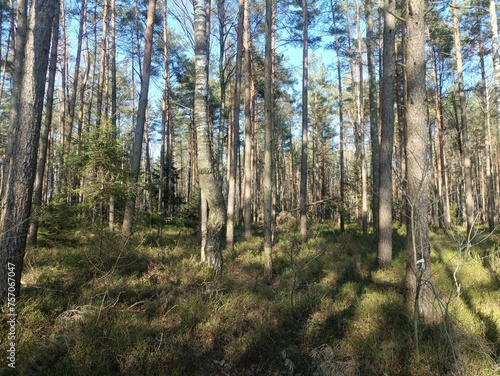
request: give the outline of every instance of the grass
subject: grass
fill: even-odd
[[[289,230],[278,234],[273,256],[275,276],[270,283],[264,279],[262,263],[262,238],[239,239],[233,254],[226,255],[223,276],[218,279],[199,262],[197,233],[187,227],[166,227],[162,239],[156,239],[152,230],[139,231],[126,247],[121,247],[118,236],[89,228],[59,234],[64,241],[47,237],[41,239],[41,248],[27,252],[22,295],[17,307],[17,369],[0,368],[0,374],[39,375],[438,375],[500,375],[500,310],[498,237],[491,236],[465,254],[459,254],[452,238],[442,234],[431,234],[434,285],[442,304],[445,319],[434,325],[419,324],[419,353],[414,340],[413,323],[404,310],[404,234],[394,230],[395,260],[384,271],[376,268],[376,247],[372,238],[365,238],[353,227],[341,235],[332,223],[314,225],[309,242],[301,243],[297,234]],[[7,353],[7,341],[0,337],[0,353]]]

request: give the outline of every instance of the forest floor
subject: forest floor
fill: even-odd
[[[198,234],[194,229],[167,225],[160,240],[152,230],[138,231],[126,247],[122,247],[119,236],[90,226],[60,232],[42,228],[38,249],[28,249],[22,283],[22,295],[17,307],[16,370],[6,367],[7,340],[0,337],[0,374],[39,375],[315,375],[500,375],[500,234],[480,235],[481,243],[467,250],[462,248],[460,235],[431,234],[432,254],[432,279],[436,294],[437,319],[435,326],[416,322],[405,313],[403,298],[405,266],[404,233],[394,229],[394,262],[384,270],[376,269],[376,245],[371,237],[363,237],[357,229],[350,228],[342,235],[333,223],[321,223],[311,227],[309,240],[303,244],[295,231],[278,232],[274,255],[274,278],[269,282],[263,279],[262,238],[258,233],[250,239],[237,238],[235,253],[225,254],[224,273],[218,279],[199,262]]]

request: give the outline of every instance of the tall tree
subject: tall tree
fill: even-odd
[[[57,69],[58,44],[59,38],[59,6],[55,11],[53,26],[50,59],[48,84],[45,117],[43,127],[41,131],[39,148],[33,194],[33,198],[34,214],[31,219],[28,237],[28,244],[36,247],[39,224],[38,213],[42,206],[43,188],[44,174],[46,166],[50,130],[52,129],[54,93]]]
[[[196,127],[198,159],[197,163],[200,187],[208,203],[209,212],[206,227],[206,243],[202,249],[203,261],[219,275],[222,271],[222,252],[226,210],[221,188],[216,180],[212,157],[210,142],[210,131],[208,119],[208,55],[207,4],[206,0],[196,0],[194,4],[195,36],[195,87],[194,114]]]
[[[273,71],[272,66],[273,53],[272,48],[273,18],[273,0],[266,0],[266,25],[265,48],[265,118],[264,141],[264,175],[263,179],[264,191],[264,265],[266,278],[270,279],[272,276],[272,248],[273,244],[272,231],[272,215],[273,187],[274,189],[273,178],[274,173],[273,166],[273,160],[275,157],[273,154],[274,114],[273,109],[273,82],[272,75]]]
[[[461,138],[461,150],[463,166],[463,173],[465,189],[465,210],[467,226],[467,232],[470,237],[472,235],[474,220],[474,206],[471,165],[468,125],[466,109],[466,99],[464,87],[462,54],[461,47],[459,21],[458,9],[456,0],[452,0],[451,7],[452,7],[454,38],[458,88],[460,116],[459,127]]]
[[[230,149],[231,153],[228,157],[229,163],[228,200],[226,234],[226,249],[231,253],[234,248],[234,226],[235,206],[237,165],[239,152],[239,129],[240,107],[241,82],[242,70],[243,41],[245,9],[245,0],[239,0],[238,24],[237,31],[237,42],[236,65],[235,80],[232,129],[231,133],[232,137]]]
[[[343,110],[344,106],[342,84],[340,45],[340,41],[336,18],[337,11],[336,13],[333,0],[330,0],[333,24],[333,30],[335,42],[337,73],[337,77],[339,97],[338,101],[339,119],[339,154],[340,176],[340,209],[339,220],[340,230],[343,234],[345,230],[345,213],[346,209],[345,202],[345,183],[346,179],[345,162],[345,137],[344,114]]]
[[[500,127],[500,57],[498,28],[498,24],[496,10],[495,0],[490,0],[489,8],[491,29],[492,37],[492,55],[494,70],[494,84],[496,96],[497,106],[497,122]]]
[[[407,199],[409,211],[409,218],[406,241],[407,254],[406,261],[406,274],[405,283],[406,287],[405,302],[408,310],[416,315],[421,314],[426,321],[431,321],[433,317],[433,293],[430,285],[431,271],[430,248],[428,233],[429,183],[428,179],[429,163],[429,146],[427,129],[428,115],[426,97],[426,67],[425,44],[425,3],[419,0],[408,0],[406,19],[407,32],[406,36],[407,48],[407,78],[408,82],[407,95],[407,168]]]
[[[302,68],[302,131],[301,154],[300,183],[300,231],[302,240],[307,240],[307,187],[308,165],[308,7],[307,0],[302,0]]]
[[[15,295],[19,297],[21,277],[31,210],[33,186],[36,168],[44,94],[53,19],[59,4],[58,0],[35,0],[31,2],[28,22],[28,1],[20,0],[18,4],[18,14],[16,40],[16,52],[14,65],[13,88],[10,111],[9,137],[6,152],[0,223],[0,257],[3,261],[0,267],[0,302],[5,301],[13,286]],[[14,277],[10,278],[13,271]]]
[[[244,0],[244,15],[243,38],[244,58],[245,62],[244,71],[245,93],[244,98],[244,146],[245,150],[244,161],[244,218],[245,238],[249,238],[252,234],[252,210],[256,208],[252,206],[252,160],[255,155],[252,155],[253,145],[253,139],[251,109],[251,104],[252,96],[251,89],[252,85],[251,72],[251,62],[249,40],[249,27],[248,0]],[[254,181],[254,188],[257,182]]]
[[[379,187],[380,183],[379,170],[380,151],[378,117],[377,84],[375,54],[374,50],[377,41],[373,25],[373,4],[372,0],[365,0],[366,41],[367,58],[369,81],[370,131],[371,145],[372,181],[372,200],[373,228],[374,236],[378,238],[379,196]]]
[[[359,84],[358,118],[360,133],[360,155],[361,169],[362,191],[362,231],[364,236],[366,236],[368,232],[368,203],[367,180],[367,163],[366,159],[365,136],[364,98],[364,89],[363,58],[361,27],[361,22],[359,0],[356,0],[356,17],[358,53]]]
[[[383,62],[383,69],[381,87],[381,131],[380,154],[380,183],[378,188],[379,194],[379,221],[378,244],[378,258],[379,264],[384,265],[392,260],[392,202],[393,198],[392,183],[392,158],[394,138],[394,98],[395,76],[396,72],[395,67],[395,36],[396,32],[395,25],[395,0],[384,0]]]
[[[151,68],[151,62],[153,39],[153,32],[156,0],[149,0],[147,14],[145,40],[144,55],[141,82],[141,88],[137,113],[137,120],[135,125],[134,138],[130,168],[129,192],[126,204],[122,226],[122,234],[125,240],[131,235],[135,210],[136,189],[136,185],[139,176],[142,153],[142,148],[144,132],[146,121],[146,112],[148,101],[149,88]]]

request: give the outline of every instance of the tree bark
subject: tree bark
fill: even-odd
[[[59,6],[55,11],[53,25],[51,47],[49,73],[47,93],[47,98],[45,116],[44,122],[40,137],[40,141],[33,194],[33,206],[34,208],[31,220],[28,237],[28,245],[37,247],[37,239],[39,223],[38,216],[42,206],[43,186],[44,174],[46,166],[49,136],[52,125],[55,81],[57,70],[58,42],[59,40]]]
[[[307,239],[307,187],[308,165],[307,161],[308,157],[308,7],[307,0],[302,0],[302,32],[303,44],[302,69],[303,73],[302,78],[302,131],[301,154],[300,193],[300,233],[303,242]]]
[[[242,66],[243,42],[245,7],[245,0],[239,0],[238,24],[237,35],[237,45],[236,64],[233,112],[233,117],[231,133],[232,138],[231,147],[228,151],[229,167],[228,192],[227,220],[226,231],[226,249],[231,253],[234,249],[234,228],[235,206],[236,186],[237,166],[239,151],[239,129],[240,105]]]
[[[252,211],[256,206],[252,207],[252,148],[253,144],[252,129],[251,106],[252,95],[251,90],[252,83],[251,76],[251,65],[249,41],[249,25],[248,4],[248,0],[244,0],[244,16],[243,39],[244,56],[245,62],[244,72],[245,90],[244,121],[245,136],[244,145],[245,150],[244,163],[244,220],[245,238],[249,238],[252,234]],[[254,180],[254,187],[256,183]]]
[[[427,127],[428,117],[426,95],[425,23],[424,19],[425,9],[425,4],[419,0],[408,0],[408,9],[406,17],[407,32],[406,36],[407,46],[407,78],[408,82],[407,101],[407,172],[408,188],[407,199],[409,211],[409,221],[407,231],[406,244],[407,252],[405,285],[406,283],[405,303],[409,312],[413,312],[416,316],[420,313],[427,322],[433,321],[433,295],[430,285],[431,271],[430,248],[428,236],[429,183],[428,179],[429,163],[429,147]]]
[[[485,162],[486,168],[487,202],[487,208],[488,228],[490,232],[493,232],[495,228],[495,193],[492,170],[491,130],[490,101],[486,80],[486,73],[484,57],[484,48],[482,40],[480,39],[479,53],[480,61],[481,78],[483,95],[484,116],[485,130],[484,128],[485,146],[485,154],[486,158]]]
[[[335,17],[334,5],[332,0],[330,2],[332,15],[334,36],[335,40],[336,61],[337,65],[337,76],[339,96],[339,151],[340,177],[339,218],[340,231],[343,233],[345,230],[345,158],[344,154],[345,148],[345,130],[343,118],[343,99],[341,67],[340,48],[340,44]]]
[[[375,58],[374,47],[377,40],[373,28],[373,4],[372,0],[365,0],[365,7],[366,37],[367,57],[369,80],[369,93],[370,115],[370,128],[371,148],[372,152],[371,156],[372,168],[372,202],[373,224],[373,233],[376,238],[378,237],[379,217],[379,193],[380,177],[379,173],[380,151],[378,117],[377,84],[376,79]]]
[[[452,0],[452,5],[451,3],[453,18],[454,40],[456,57],[457,75],[459,97],[460,119],[460,131],[462,142],[462,154],[465,191],[465,208],[467,227],[467,235],[469,239],[472,234],[474,223],[474,201],[473,197],[471,163],[469,145],[468,126],[466,110],[466,101],[463,78],[463,68],[461,48],[458,10],[456,0]]]
[[[156,0],[149,0],[147,13],[144,56],[141,80],[141,89],[139,97],[139,103],[137,113],[137,121],[135,126],[134,139],[130,168],[129,193],[126,203],[122,227],[122,235],[125,241],[131,235],[135,210],[136,193],[136,185],[140,171],[140,165],[142,154],[142,149],[146,119],[146,112],[148,100],[150,77],[150,72],[152,49],[154,20],[156,3]]]
[[[500,53],[498,39],[499,39],[498,30],[498,24],[496,10],[495,0],[490,0],[489,10],[490,16],[490,21],[492,36],[492,57],[494,69],[494,86],[496,95],[497,111],[497,123],[500,128]]]
[[[27,16],[27,1],[22,0],[18,2],[18,19],[16,41],[16,51],[13,80],[13,93],[11,101],[11,108],[8,143],[6,148],[4,189],[2,199],[2,210],[0,218],[0,257],[3,261],[0,267],[0,302],[4,302],[8,297],[19,296],[22,271],[31,210],[33,186],[36,168],[44,94],[53,19],[59,4],[58,0],[35,0],[31,3],[28,23]]]
[[[265,48],[265,59],[264,63],[265,71],[265,118],[264,141],[264,170],[263,174],[264,202],[264,266],[265,276],[269,281],[272,276],[272,252],[273,242],[272,231],[273,219],[272,221],[273,177],[274,173],[273,166],[273,159],[276,157],[273,154],[273,136],[274,132],[273,111],[272,62],[272,38],[273,0],[266,0],[265,4],[266,10],[266,25]]]
[[[219,275],[222,273],[222,253],[226,210],[221,188],[216,181],[211,153],[208,117],[208,54],[207,5],[206,0],[195,0],[194,5],[195,33],[195,93],[194,112],[196,129],[198,157],[197,165],[200,186],[207,200],[209,213],[207,222],[206,237],[206,243],[202,253],[205,257],[205,263]]]
[[[392,203],[393,199],[392,182],[392,160],[394,137],[394,98],[395,76],[396,72],[395,67],[395,36],[396,32],[395,27],[395,0],[384,0],[384,7],[383,57],[383,71],[381,91],[381,122],[380,162],[379,173],[380,177],[379,192],[379,222],[378,245],[378,262],[382,266],[388,263],[392,260]]]

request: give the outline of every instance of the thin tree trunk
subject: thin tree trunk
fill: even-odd
[[[3,261],[0,267],[0,302],[5,302],[8,296],[19,297],[22,270],[31,211],[33,185],[35,177],[37,154],[40,136],[40,130],[46,77],[53,21],[59,2],[55,0],[50,1],[35,0],[31,3],[28,22],[28,1],[19,0],[13,82],[13,90],[11,102],[11,113],[8,143],[6,149],[4,184],[1,206],[2,210],[0,218],[0,257]]]
[[[445,149],[444,130],[442,109],[440,97],[439,92],[440,94],[437,77],[437,64],[432,47],[429,47],[429,52],[431,67],[431,72],[434,88],[434,101],[436,112],[436,124],[438,135],[438,149],[437,147],[439,161],[438,166],[440,185],[440,206],[442,207],[443,223],[443,227],[447,230],[451,226],[450,207],[448,189],[448,185],[446,173]]]
[[[341,67],[340,49],[340,45],[333,3],[332,0],[330,1],[333,23],[333,27],[335,42],[337,69],[337,76],[339,96],[339,150],[340,178],[339,219],[340,230],[343,234],[345,230],[345,158],[344,154],[345,148],[345,133],[343,117],[343,99]]]
[[[245,13],[245,0],[239,0],[237,39],[236,69],[235,76],[235,85],[233,109],[233,120],[231,130],[232,141],[230,144],[231,148],[228,148],[229,171],[228,188],[228,200],[227,213],[226,236],[226,250],[233,253],[234,247],[234,229],[235,203],[237,170],[237,166],[239,151],[239,129],[240,107],[241,82],[242,70],[243,40]]]
[[[367,180],[367,168],[365,144],[365,131],[364,108],[364,98],[363,57],[360,14],[359,1],[356,0],[356,11],[358,47],[358,54],[359,62],[358,60],[359,76],[359,113],[360,141],[360,155],[361,169],[362,191],[362,231],[364,236],[367,236],[368,232],[368,203]]]
[[[273,120],[272,63],[272,38],[273,0],[266,0],[266,25],[265,48],[265,59],[264,63],[265,75],[265,117],[264,140],[264,170],[263,174],[264,202],[264,270],[265,276],[269,281],[272,276],[272,249],[273,245],[272,230],[273,221],[272,219],[273,177],[274,173],[273,168],[273,141],[274,127]]]
[[[407,116],[407,164],[408,192],[407,196],[410,218],[408,225],[406,242],[407,252],[405,286],[406,284],[405,303],[409,312],[413,312],[417,319],[419,312],[428,323],[433,320],[433,305],[434,297],[430,285],[431,271],[430,248],[428,236],[428,212],[429,204],[428,173],[429,169],[428,156],[429,151],[427,127],[428,117],[426,98],[425,20],[425,4],[419,0],[408,0],[408,9],[406,17],[407,35],[407,75],[408,83]]]
[[[244,71],[245,87],[244,123],[245,135],[244,146],[245,150],[244,165],[244,220],[245,238],[249,238],[252,234],[252,138],[251,101],[251,66],[249,42],[249,25],[248,4],[248,0],[244,0],[244,17],[243,38],[243,42],[245,65]]]
[[[485,159],[486,169],[487,199],[487,208],[488,228],[490,232],[493,232],[495,228],[495,193],[493,180],[492,167],[491,133],[490,101],[489,94],[486,82],[486,73],[484,57],[484,48],[481,38],[480,40],[479,54],[480,60],[481,77],[483,96],[484,115],[485,131],[485,147],[486,161]]]
[[[490,0],[489,9],[490,17],[490,21],[492,36],[492,57],[494,69],[494,86],[496,95],[497,107],[497,126],[500,127],[500,53],[498,39],[499,41],[498,28],[498,24],[496,11],[495,0]]]
[[[381,120],[380,165],[379,176],[380,174],[379,195],[379,222],[378,245],[378,262],[382,266],[388,263],[392,260],[392,203],[393,199],[392,182],[392,160],[394,137],[394,98],[395,76],[396,72],[395,67],[395,36],[396,32],[395,25],[395,0],[384,0],[384,7],[383,65],[383,71],[381,91]]]
[[[373,233],[376,238],[378,237],[379,209],[379,193],[380,179],[379,170],[380,152],[378,116],[377,86],[375,65],[376,67],[374,48],[376,41],[376,37],[373,28],[373,4],[372,0],[365,0],[366,41],[368,70],[369,78],[369,92],[370,114],[370,127],[372,174],[372,202],[373,224]]]
[[[96,113],[96,127],[100,127],[102,120],[102,107],[104,92],[104,82],[106,74],[107,43],[108,35],[108,24],[109,0],[104,0],[103,22],[102,35],[100,63],[98,82],[97,92]]]
[[[141,81],[141,90],[139,98],[139,104],[137,114],[137,122],[135,128],[134,140],[132,154],[130,169],[129,190],[129,196],[126,203],[122,227],[122,234],[125,240],[131,235],[135,210],[136,188],[135,186],[139,176],[145,125],[146,121],[146,112],[148,100],[150,77],[150,72],[152,49],[152,45],[155,9],[156,5],[156,0],[149,0],[148,5],[145,40],[144,57]]]
[[[455,47],[459,98],[460,116],[460,129],[462,140],[462,154],[464,174],[465,194],[465,209],[467,225],[467,232],[468,236],[473,235],[472,233],[474,224],[474,204],[471,171],[471,163],[469,147],[468,124],[466,110],[466,101],[463,78],[463,69],[461,48],[459,24],[458,10],[456,0],[452,0],[452,5],[451,3],[453,18],[454,39]]]
[[[111,43],[110,50],[111,90],[111,132],[110,136],[113,140],[117,138],[118,134],[117,123],[117,94],[116,49],[116,11],[115,0],[110,0],[111,20]],[[108,222],[109,230],[114,232],[115,222],[115,199],[114,194],[111,194],[109,200]]]
[[[301,154],[300,193],[300,233],[303,241],[307,240],[307,185],[308,165],[307,161],[308,151],[308,11],[307,0],[302,0],[302,43],[303,41],[302,58],[302,69],[303,73],[302,78],[302,131]]]

